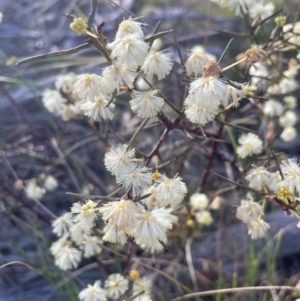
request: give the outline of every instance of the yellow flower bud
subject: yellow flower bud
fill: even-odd
[[[158,181],[162,178],[162,174],[157,171],[153,173],[152,176],[153,181]]]
[[[130,278],[133,280],[135,280],[139,278],[140,276],[140,274],[138,270],[134,269],[130,271],[129,274]]]
[[[88,26],[86,22],[83,18],[79,17],[80,18],[74,18],[73,22],[70,25],[71,30],[75,32],[78,35],[80,35],[87,32],[87,30]]]
[[[190,228],[193,228],[195,224],[195,223],[193,219],[189,219],[186,221],[186,225]]]
[[[284,186],[280,188],[278,192],[277,197],[281,200],[282,200],[288,204],[289,202],[294,201],[294,196],[292,192],[288,189],[289,188]]]
[[[283,27],[285,25],[286,21],[286,16],[279,16],[275,18],[275,22],[279,27]]]

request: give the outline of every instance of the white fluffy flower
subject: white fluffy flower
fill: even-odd
[[[110,102],[109,101],[108,97],[102,94],[98,94],[98,95],[94,97],[95,98],[91,100],[91,99],[83,101],[80,106],[81,109],[84,114],[89,117],[93,120],[97,121],[101,121],[103,119],[109,119],[109,120],[113,119],[114,115],[112,111],[115,107],[116,106],[112,103],[108,106],[106,105]]]
[[[52,232],[56,234],[56,235],[60,237],[66,233],[68,233],[69,229],[73,224],[72,218],[72,214],[69,212],[67,212],[53,221],[52,224]]]
[[[121,200],[119,201],[110,202],[99,208],[99,212],[100,212],[104,221],[114,226],[117,231],[124,230],[127,234],[131,235],[133,231],[134,226],[138,221],[138,216],[140,212],[140,208],[133,202],[128,200]]]
[[[211,1],[215,2],[221,6],[223,6],[227,7],[232,10],[235,10],[235,14],[237,15],[241,14],[241,12],[240,8],[242,8],[243,12],[247,12],[247,8],[251,7],[252,4],[253,6],[253,0],[213,0]]]
[[[281,139],[287,142],[294,140],[297,136],[297,131],[295,127],[288,126],[290,127],[285,127],[282,132],[280,136]]]
[[[125,66],[133,70],[137,68],[142,65],[148,53],[149,45],[142,39],[137,35],[129,35],[122,38],[118,38],[113,42],[107,45],[108,49],[110,49],[111,53],[110,57],[113,59],[116,59]]]
[[[127,291],[129,282],[128,281],[126,278],[119,274],[111,274],[107,279],[105,282],[106,296],[115,300],[117,299]]]
[[[202,126],[209,122],[213,120],[218,113],[218,105],[211,103],[207,101],[200,101],[192,96],[187,97],[184,104],[185,106],[185,114],[188,119],[193,123],[198,124]]]
[[[133,299],[133,301],[153,301],[150,296],[146,294],[143,294]]]
[[[249,182],[249,186],[254,189],[260,190],[263,188],[263,184],[268,185],[272,180],[270,172],[264,167],[263,166],[257,167],[255,165],[253,169],[249,171],[248,175],[245,177],[248,182]]]
[[[140,201],[144,204],[145,204],[148,209],[152,209],[156,207],[163,207],[164,205],[164,204],[158,192],[157,191],[156,186],[152,186],[150,187],[144,191],[143,195],[147,195],[149,194],[151,195],[146,198],[144,198]]]
[[[68,94],[72,92],[72,89],[74,81],[76,76],[74,73],[71,72],[66,74],[60,75],[58,75],[55,82],[55,86],[57,90],[61,90],[63,93]]]
[[[80,100],[84,100],[82,99],[93,101],[97,96],[102,94],[106,95],[110,93],[111,89],[107,84],[103,77],[99,76],[95,74],[81,74],[83,75],[76,76],[73,86],[73,93],[77,95]]]
[[[86,236],[91,234],[91,228],[88,228],[84,226],[83,227],[84,223],[78,222],[74,224],[70,227],[70,234],[72,241],[77,242],[75,243],[79,244],[83,241]]]
[[[194,194],[190,196],[190,200],[189,201],[191,206],[193,210],[203,210],[207,208],[209,203],[209,200],[206,194],[202,193],[194,193]]]
[[[88,284],[88,287],[82,290],[79,294],[79,299],[82,301],[105,301],[107,300],[106,296],[106,292],[105,290],[101,288],[101,281],[99,280],[92,285]]]
[[[64,107],[66,105],[67,99],[63,97],[62,96],[59,91],[55,90],[46,89],[43,93],[42,96],[42,101],[45,107],[49,112],[54,113],[59,113]]]
[[[81,249],[82,249],[84,253],[84,257],[88,257],[87,258],[101,253],[102,249],[100,246],[101,246],[102,242],[100,238],[96,236],[85,236],[84,240],[81,243]]]
[[[263,111],[264,114],[270,117],[280,116],[281,115],[283,111],[283,107],[281,103],[279,101],[272,99],[271,99],[267,101],[264,106]]]
[[[291,158],[293,159],[288,159],[281,162],[280,166],[282,170],[284,176],[284,180],[282,182],[280,186],[284,186],[288,188],[292,193],[296,190],[299,194],[300,192],[300,166],[296,158]]]
[[[255,65],[252,65],[249,70],[249,75],[253,76],[252,77],[251,80],[251,84],[258,87],[264,87],[270,83],[268,81],[263,78],[265,78],[269,77],[270,73],[266,66],[261,62],[256,62]],[[269,94],[269,89],[268,92]]]
[[[217,77],[213,76],[209,76],[207,77],[202,77],[192,82],[190,86],[189,93],[190,97],[197,99],[199,103],[203,104],[204,102],[209,103],[213,106],[219,105],[223,99],[227,91],[227,85],[220,81]]]
[[[156,96],[157,92],[157,90],[151,90],[153,91],[148,91],[142,92],[134,91],[131,96],[132,96],[132,100],[129,102],[134,113],[135,112],[139,117],[144,118],[150,118],[156,116],[159,111],[161,111],[162,108],[164,104],[164,100],[160,97]]]
[[[150,248],[155,245],[160,244],[160,241],[166,244],[167,238],[166,231],[173,228],[172,223],[177,222],[177,217],[171,214],[171,209],[161,208],[156,208],[141,214],[140,219],[138,223],[135,228],[135,239],[137,244],[145,246]]]
[[[137,279],[133,282],[133,293],[136,294],[143,291],[145,292],[142,294],[148,294],[148,296],[151,292],[152,285],[152,281],[150,277],[145,276]]]
[[[172,54],[165,53],[164,51],[157,52],[151,51],[149,55],[146,58],[143,65],[142,65],[141,69],[150,80],[155,74],[157,76],[158,80],[160,80],[166,77],[170,72],[174,63],[171,60],[171,58]]]
[[[128,19],[122,21],[119,25],[116,35],[116,39],[123,38],[129,35],[133,34],[138,36],[141,38],[145,37],[144,36],[142,29],[143,23],[137,22],[130,16]]]
[[[282,179],[280,174],[278,170],[277,172],[270,173],[271,177],[271,179],[272,179],[268,185],[269,189],[273,192],[277,194],[278,191],[280,187],[279,186],[280,182],[281,184]]]
[[[188,59],[186,62],[186,67],[187,75],[190,76],[194,75],[196,77],[202,76],[204,69],[205,65],[210,61],[214,61],[216,60],[215,56],[205,52],[205,49],[201,46],[196,46],[191,49]]]
[[[274,12],[274,4],[271,2],[267,2],[267,4],[264,0],[260,0],[253,3],[249,6],[249,13],[250,17],[254,19],[258,17],[262,20],[263,20],[271,16]]]
[[[25,188],[26,196],[30,199],[35,199],[40,200],[44,195],[46,191],[45,189],[39,186],[38,185],[35,179],[31,179],[27,184]]]
[[[256,239],[263,238],[266,234],[267,230],[270,228],[269,224],[265,222],[261,219],[257,219],[259,220],[252,221],[247,224],[248,226],[248,234],[252,236],[251,237],[252,239]]]
[[[58,186],[58,182],[57,181],[53,176],[49,175],[45,177],[44,180],[43,186],[47,191],[51,191],[55,190]]]
[[[110,86],[112,90],[116,90],[119,91],[120,87],[126,84],[129,88],[133,88],[133,83],[135,76],[135,72],[130,70],[117,62],[114,62],[113,64],[109,66],[104,69],[102,75]]]
[[[279,124],[283,127],[289,127],[294,126],[297,122],[297,114],[293,111],[288,110],[288,111],[285,112],[283,116],[281,116],[279,120]]]
[[[51,244],[50,249],[51,254],[55,257],[56,257],[56,255],[64,249],[64,248],[69,246],[68,235],[69,234],[65,234],[59,239],[53,243]]]
[[[298,89],[299,84],[298,83],[294,78],[283,78],[279,83],[280,90],[282,94],[287,94],[292,92]]]
[[[76,268],[78,265],[81,259],[81,252],[75,248],[69,247],[70,246],[66,246],[60,250],[55,256],[55,264],[60,268],[63,270],[67,270],[72,268]]]
[[[118,184],[122,185],[126,191],[126,192],[130,191],[133,197],[141,195],[144,190],[151,186],[152,181],[152,177],[151,170],[148,168],[144,166],[139,166],[135,165],[130,168],[128,168],[124,169],[121,173],[116,176],[116,180]]]
[[[263,149],[263,145],[262,141],[257,135],[252,133],[247,133],[249,134],[244,134],[239,138],[238,143],[239,141],[239,145],[237,148],[237,152],[238,156],[242,158],[246,158],[248,156],[256,155],[261,153]]]
[[[187,188],[186,183],[182,182],[182,178],[177,175],[173,178],[169,178],[165,176],[162,177],[162,179],[156,188],[157,193],[160,197],[162,202],[165,206],[169,205],[173,208],[177,207],[182,201],[187,192]]]
[[[75,203],[71,208],[71,211],[74,215],[73,219],[75,223],[80,222],[82,227],[86,228],[90,228],[94,225],[94,221],[97,217],[97,203],[91,200],[87,200],[85,204],[83,204],[79,202]]]
[[[195,216],[198,223],[202,225],[208,226],[213,223],[213,218],[210,212],[206,210],[202,210],[204,211],[197,212]]]
[[[261,205],[253,201],[253,197],[249,192],[246,196],[246,200],[241,200],[241,204],[237,209],[236,213],[236,217],[241,220],[245,223],[249,223],[253,221],[256,221],[260,215],[264,214],[263,209]]]
[[[283,99],[285,103],[287,108],[290,109],[295,109],[297,106],[297,98],[295,96],[291,95],[289,96],[285,96]]]
[[[119,144],[116,146],[112,146],[109,151],[105,154],[104,161],[105,166],[107,170],[111,172],[114,175],[119,175],[125,167],[129,167],[135,164],[132,162],[135,158],[135,149],[126,149],[129,147],[125,144]]]

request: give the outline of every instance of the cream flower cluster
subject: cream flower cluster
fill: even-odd
[[[126,278],[120,274],[112,274],[105,280],[103,288],[101,285],[101,281],[97,280],[93,285],[88,284],[87,288],[83,289],[79,294],[79,300],[84,301],[96,301],[117,300],[121,297],[128,294],[133,296],[137,295],[142,292],[144,292],[135,298],[130,297],[130,300],[139,301],[152,301],[150,294],[151,294],[151,288],[152,284],[150,278],[146,276],[134,279],[132,283]],[[130,291],[130,286],[132,288]]]
[[[39,200],[42,199],[46,192],[49,191],[50,192],[56,189],[58,185],[57,180],[53,177],[54,176],[41,174],[38,178],[35,178],[28,180],[25,186],[25,190],[26,196],[30,199],[35,199]]]
[[[254,202],[252,195],[248,193],[245,200],[241,200],[241,204],[237,209],[236,213],[236,217],[246,223],[248,227],[248,234],[251,235],[251,239],[256,239],[261,238],[265,236],[268,229],[270,228],[268,224],[262,220],[261,216],[264,214],[262,206],[258,203]]]
[[[75,79],[76,75],[73,73],[68,73],[66,74],[57,76],[55,83],[55,90],[51,89],[47,89],[43,91],[42,96],[42,102],[45,107],[49,112],[61,117],[64,121],[68,121],[82,114],[81,112],[78,98],[71,96],[72,89]]]
[[[66,270],[77,267],[80,262],[82,257],[91,257],[101,253],[102,249],[102,240],[97,236],[92,234],[92,227],[94,223],[94,219],[98,216],[95,210],[96,204],[92,200],[88,200],[85,204],[81,204],[75,203],[72,209],[72,213],[68,212],[55,219],[52,223],[53,232],[60,238],[52,244],[50,250],[55,259],[55,263],[60,269]],[[72,214],[76,214],[74,219]]]
[[[209,200],[206,194],[202,193],[195,193],[190,196],[190,200],[189,200],[192,211],[195,215],[196,221],[201,225],[205,226],[209,226],[213,222],[213,218],[211,214],[207,209],[209,205]]]

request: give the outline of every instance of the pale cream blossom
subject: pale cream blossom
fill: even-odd
[[[65,246],[65,247],[55,254],[55,264],[60,268],[63,270],[67,270],[73,268],[77,268],[78,265],[81,259],[81,253],[78,249],[67,246]]]
[[[39,200],[45,195],[46,191],[43,187],[40,187],[37,183],[36,179],[32,179],[26,184],[25,189],[26,196],[30,199],[35,199]]]
[[[106,291],[106,296],[115,300],[124,294],[128,289],[129,285],[129,281],[123,276],[119,274],[111,274],[107,279],[104,284]]]
[[[253,239],[257,239],[265,237],[267,231],[270,227],[268,223],[265,222],[261,219],[257,219],[257,220],[249,222],[247,225],[248,225],[248,234],[252,236],[250,237]]]
[[[123,245],[126,243],[127,239],[127,234],[125,230],[123,229],[116,229],[116,226],[112,224],[106,224],[104,228],[103,229],[104,235],[102,238],[103,241],[108,241],[114,243],[118,243],[122,245]]]
[[[282,132],[280,136],[281,139],[287,142],[294,140],[297,136],[298,135],[297,130],[295,127],[289,126],[287,127],[285,127]]]
[[[144,24],[136,21],[136,19],[133,19],[130,15],[129,18],[122,21],[119,25],[116,35],[116,39],[123,38],[129,35],[133,34],[138,36],[141,38],[145,37],[144,36],[143,32],[142,27]]]
[[[275,7],[273,3],[272,2],[268,2],[264,0],[255,0],[249,7],[249,14],[252,19],[258,18],[262,20],[266,19],[271,16],[274,12]]]
[[[236,217],[241,220],[245,223],[249,223],[253,221],[256,221],[259,217],[259,216],[264,214],[262,206],[258,203],[254,201],[252,195],[248,193],[245,200],[241,200],[241,204],[237,209],[236,213]]]
[[[291,95],[287,96],[286,95],[283,99],[287,108],[290,109],[295,109],[297,106],[297,98],[295,96]]]
[[[147,78],[151,79],[155,75],[157,76],[158,80],[160,80],[166,77],[170,72],[172,68],[173,64],[173,63],[171,59],[172,54],[170,53],[166,53],[165,51],[155,52],[156,51],[151,51],[149,55],[146,58],[141,68],[141,69],[145,74]]]
[[[99,237],[95,236],[85,236],[83,241],[81,241],[81,243],[80,248],[81,248],[83,252],[83,256],[87,258],[101,253],[102,249],[101,247],[102,243],[101,239]]]
[[[106,295],[106,291],[102,288],[101,287],[101,281],[99,280],[92,285],[88,284],[88,287],[82,290],[79,294],[79,299],[82,301],[105,301],[107,300]]]
[[[69,212],[66,213],[52,221],[52,232],[56,234],[56,235],[60,237],[66,233],[70,232],[69,231],[69,228],[73,225],[72,216],[73,215]]]
[[[289,110],[282,115],[279,120],[279,124],[283,127],[290,127],[294,126],[297,122],[298,116],[297,118],[297,114],[293,111]]]
[[[237,153],[241,158],[245,158],[249,156],[256,155],[260,154],[263,150],[263,144],[261,139],[255,134],[251,133],[246,133],[248,134],[244,134],[239,138],[238,143],[239,141],[239,145],[237,148]]]
[[[210,212],[206,210],[202,210],[204,211],[197,212],[195,215],[197,222],[202,225],[207,226],[208,226],[213,223],[213,218]]]
[[[298,163],[296,158],[290,158],[292,159],[283,160],[280,165],[282,172],[284,176],[284,180],[281,182],[280,187],[284,186],[288,188],[292,193],[296,190],[299,194],[300,192],[300,164]]]
[[[209,201],[209,200],[206,194],[202,193],[195,193],[190,196],[190,200],[189,201],[191,206],[193,210],[204,210],[208,207]]]
[[[58,113],[66,106],[67,100],[67,99],[62,96],[59,91],[55,90],[45,89],[42,95],[42,101],[45,107],[49,112],[54,113]]]
[[[56,189],[58,187],[58,183],[56,179],[52,176],[50,175],[46,175],[48,176],[44,177],[43,187],[48,191],[52,191]]]
[[[266,115],[270,117],[281,116],[281,115],[283,112],[283,108],[282,104],[278,101],[274,99],[270,99],[264,104],[263,113]]]
[[[98,204],[91,200],[87,200],[85,204],[79,203],[81,202],[74,203],[72,207],[71,208],[71,212],[74,214],[73,219],[75,223],[80,222],[82,227],[88,228],[92,228],[93,225],[94,227],[95,222],[94,222],[97,217],[98,213],[97,208],[96,209],[97,205]]]
[[[129,102],[131,106],[131,108],[139,117],[144,118],[150,118],[156,116],[158,112],[160,112],[164,104],[164,100],[161,97],[157,96],[157,90],[150,90],[152,91],[147,91],[141,92],[135,91],[131,94],[132,100]]]
[[[73,84],[75,80],[76,75],[74,73],[70,72],[70,73],[59,75],[56,78],[55,85],[56,89],[61,91],[66,94],[68,94],[72,92]]]
[[[270,172],[264,167],[262,166],[256,167],[254,164],[253,169],[250,170],[245,178],[249,183],[249,187],[259,190],[263,189],[263,185],[268,185],[272,180],[272,178]]]
[[[145,292],[142,294],[148,294],[148,296],[151,292],[152,286],[152,280],[151,278],[147,276],[144,276],[137,279],[133,282],[133,293],[136,294],[143,291]]]

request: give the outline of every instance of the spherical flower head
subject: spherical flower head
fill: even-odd
[[[297,114],[293,111],[289,110],[285,112],[284,115],[279,118],[279,123],[283,128],[287,127],[291,127],[295,125],[297,122]]]
[[[280,102],[273,99],[270,99],[265,103],[263,111],[264,114],[270,117],[280,116],[283,112],[283,107],[281,103]]]
[[[58,187],[58,183],[56,179],[53,176],[49,175],[44,178],[44,180],[43,187],[48,191],[53,191]]]
[[[206,210],[202,210],[204,211],[197,212],[195,215],[197,222],[201,225],[208,226],[213,223],[213,218],[210,212]]]
[[[190,200],[189,201],[191,206],[193,210],[197,211],[197,210],[201,211],[206,209],[208,207],[209,201],[209,200],[206,194],[202,193],[195,193],[190,196]]]
[[[122,185],[126,191],[127,192],[131,191],[130,192],[133,197],[140,196],[143,192],[144,191],[151,186],[152,182],[152,177],[151,170],[144,166],[140,166],[134,165],[128,168],[124,168],[122,172],[116,176],[116,180],[118,184]]]
[[[164,104],[164,100],[160,97],[156,96],[157,92],[157,90],[151,90],[153,91],[149,91],[141,92],[135,91],[131,94],[132,100],[129,102],[134,113],[136,113],[139,117],[144,118],[150,118],[156,116],[158,112],[160,112]]]
[[[64,234],[62,237],[53,243],[51,244],[50,249],[51,254],[55,257],[56,257],[56,255],[64,249],[64,248],[69,246],[68,235],[69,234]]]
[[[270,172],[266,170],[266,168],[262,166],[259,167],[253,166],[254,167],[253,169],[249,171],[248,175],[245,177],[248,182],[249,182],[249,186],[254,189],[260,190],[263,189],[263,185],[269,185],[270,182],[271,184],[272,178]]]
[[[60,250],[55,256],[55,264],[60,268],[63,270],[68,270],[72,268],[77,268],[78,265],[81,259],[81,252],[75,248],[69,247],[70,246],[66,246]]]
[[[134,269],[132,270],[130,270],[129,274],[130,278],[134,281],[138,279],[139,277],[140,279],[140,274],[138,270]]]
[[[42,95],[42,100],[43,104],[48,111],[52,113],[56,113],[58,114],[66,105],[67,99],[63,97],[62,96],[59,91],[55,90],[45,89]]]
[[[106,296],[106,292],[105,290],[101,288],[101,281],[99,280],[92,285],[88,284],[88,287],[80,292],[79,295],[79,299],[82,301],[105,301],[107,300]]]
[[[85,238],[86,236],[91,235],[91,228],[88,228],[84,226],[84,223],[78,222],[77,222],[70,227],[70,234],[71,240],[75,242],[76,244],[80,244]]]
[[[91,228],[93,227],[95,223],[94,221],[97,217],[98,212],[96,211],[97,209],[97,203],[91,200],[87,200],[85,204],[83,204],[79,202],[75,203],[71,208],[71,211],[74,215],[73,219],[75,223],[76,223],[80,222],[82,227],[87,228]]]
[[[145,37],[144,36],[143,32],[142,27],[144,24],[139,22],[136,22],[130,15],[129,18],[125,20],[122,21],[119,25],[116,35],[116,39],[123,38],[129,35],[133,34],[138,36],[141,38]]]
[[[143,65],[142,65],[141,69],[149,79],[152,79],[154,75],[156,75],[158,79],[159,80],[160,80],[166,77],[170,72],[172,68],[173,64],[173,63],[171,59],[172,54],[165,53],[164,51],[157,52],[153,51],[151,51],[149,55],[146,58]]]
[[[298,135],[297,131],[295,127],[285,127],[282,132],[280,136],[280,137],[283,141],[288,142],[294,140],[297,136]]]
[[[283,99],[285,103],[285,106],[289,109],[295,109],[297,106],[297,98],[295,96],[291,95],[287,96],[286,95]]]
[[[76,76],[73,86],[73,93],[77,95],[80,100],[84,100],[83,99],[92,101],[94,100],[96,96],[103,94],[104,95],[108,95],[111,91],[111,89],[107,83],[104,79],[104,78],[95,74],[81,74],[83,75]]]
[[[128,146],[125,144],[119,144],[111,147],[109,151],[105,154],[104,161],[105,166],[107,170],[111,172],[114,175],[118,175],[122,172],[124,168],[128,167],[129,168],[134,164],[133,161],[135,158],[135,149],[128,149]]]
[[[298,89],[299,83],[293,78],[283,78],[279,83],[280,93],[285,94],[291,93],[297,89]]]
[[[26,186],[25,189],[26,196],[30,199],[35,199],[39,200],[43,197],[46,192],[46,190],[38,185],[35,179],[33,179],[29,181]]]
[[[260,215],[263,215],[263,209],[261,205],[253,201],[253,197],[249,192],[246,196],[246,200],[241,200],[241,204],[237,209],[236,213],[236,217],[241,220],[245,223],[250,223],[248,222],[256,221]]]
[[[194,220],[190,218],[190,220],[189,218],[186,222],[187,227],[192,228],[194,228],[195,224],[195,221]]]
[[[161,199],[159,194],[157,193],[156,186],[152,186],[150,187],[144,191],[143,196],[146,195],[151,194],[147,197],[142,199],[141,201],[148,209],[152,209],[156,207],[160,207],[164,206],[164,204]]]
[[[190,86],[189,93],[189,98],[190,96],[192,102],[196,101],[202,105],[204,105],[204,103],[208,103],[213,107],[215,107],[219,105],[223,99],[227,91],[227,85],[220,81],[217,77],[213,76],[208,76],[210,77],[202,77],[192,82]]]
[[[187,97],[184,104],[185,108],[185,114],[188,119],[193,123],[198,124],[201,126],[203,126],[209,122],[213,120],[218,113],[218,104],[211,103],[206,101],[202,102],[199,101],[199,98],[197,98],[193,95]]]
[[[128,234],[130,235],[134,226],[138,221],[138,216],[140,212],[140,208],[133,202],[128,200],[122,200],[118,201],[110,202],[109,203],[99,208],[99,212],[100,212],[104,221],[110,224],[115,226],[116,231],[124,230]]]
[[[250,17],[254,19],[258,17],[262,20],[264,20],[271,16],[274,12],[274,8],[275,8],[274,4],[271,2],[267,2],[267,3],[263,0],[259,1],[257,1],[252,4],[249,8],[249,13]]]
[[[86,33],[87,29],[88,29],[88,25],[86,21],[82,18],[80,17],[78,18],[74,18],[71,24],[70,25],[71,30],[77,34],[78,35],[82,35],[80,34]]]
[[[280,186],[285,186],[292,192],[296,191],[295,190],[299,193],[300,193],[300,166],[296,158],[292,158],[292,159],[285,160],[281,162],[280,166],[284,176],[284,180],[282,182]]]
[[[119,91],[121,87],[121,86],[125,85],[129,87],[129,88],[133,88],[133,84],[135,77],[135,72],[125,67],[117,62],[113,62],[113,64],[107,67],[103,70],[102,75],[110,86],[112,90],[116,90]]]
[[[166,207],[168,204],[173,208],[177,207],[182,201],[187,192],[187,188],[186,183],[182,182],[182,178],[177,175],[172,179],[165,176],[163,178],[156,188],[157,193],[160,197],[163,203],[164,203]]]
[[[289,204],[290,200],[294,200],[294,195],[290,190],[288,187],[284,186],[280,187],[278,191],[277,196],[280,200],[282,200],[288,204]]]
[[[257,219],[259,220],[249,222],[247,225],[248,225],[248,234],[252,236],[250,237],[253,239],[257,239],[265,237],[267,231],[270,227],[268,223],[265,222],[261,219]]]
[[[193,76],[198,77],[203,74],[205,65],[210,61],[215,61],[216,59],[213,55],[206,53],[204,48],[201,46],[197,46],[193,48],[192,48],[185,66],[186,67],[187,75],[190,76],[195,75]]]
[[[249,49],[245,52],[245,54],[247,59],[247,63],[248,62],[252,64],[256,62],[260,62],[265,58],[267,54],[264,50],[254,47]]]
[[[115,105],[111,103],[108,107],[109,100],[106,96],[102,94],[97,94],[92,101],[90,100],[83,101],[80,106],[81,109],[84,114],[85,115],[96,121],[101,121],[102,119],[107,120],[112,120],[114,116],[113,112],[112,112],[115,107]]]
[[[118,59],[124,66],[133,70],[137,68],[142,65],[148,53],[149,45],[142,39],[137,35],[129,35],[125,37],[116,39],[113,43],[107,44],[107,48],[111,50],[111,56],[110,54],[111,59]]]
[[[80,246],[84,253],[83,256],[87,258],[94,256],[101,253],[102,249],[101,247],[102,243],[101,239],[99,237],[95,236],[85,236],[84,240],[81,242],[81,246]]]
[[[249,134],[244,134],[239,138],[238,143],[239,141],[239,145],[237,148],[237,153],[240,158],[245,158],[248,156],[257,155],[261,153],[263,149],[263,145],[262,141],[257,135],[252,133],[247,133]]]
[[[127,279],[121,275],[119,274],[111,274],[107,279],[105,282],[106,296],[115,300],[125,293],[128,289],[128,285],[129,283]]]
[[[278,27],[283,27],[285,25],[286,21],[286,16],[277,16],[274,21],[275,21],[276,25],[280,26]]]
[[[161,208],[156,208],[152,210],[145,212],[141,214],[140,219],[138,223],[135,228],[135,237],[136,243],[145,247],[151,248],[157,245],[161,245],[160,242],[166,243],[167,241],[166,231],[173,228],[172,224],[177,221],[177,217],[171,214],[171,209]]]
[[[152,286],[152,280],[150,277],[144,276],[143,277],[136,279],[133,283],[133,293],[136,294],[143,291],[145,292],[142,294],[148,294],[148,296],[151,292]]]
[[[70,72],[70,73],[59,75],[56,77],[55,86],[56,89],[63,92],[63,93],[67,94],[71,93],[74,81],[76,76],[74,73]]]
[[[52,232],[56,234],[56,235],[60,237],[67,233],[68,233],[69,229],[73,224],[72,218],[72,214],[68,212],[67,212],[53,221],[52,224]]]

